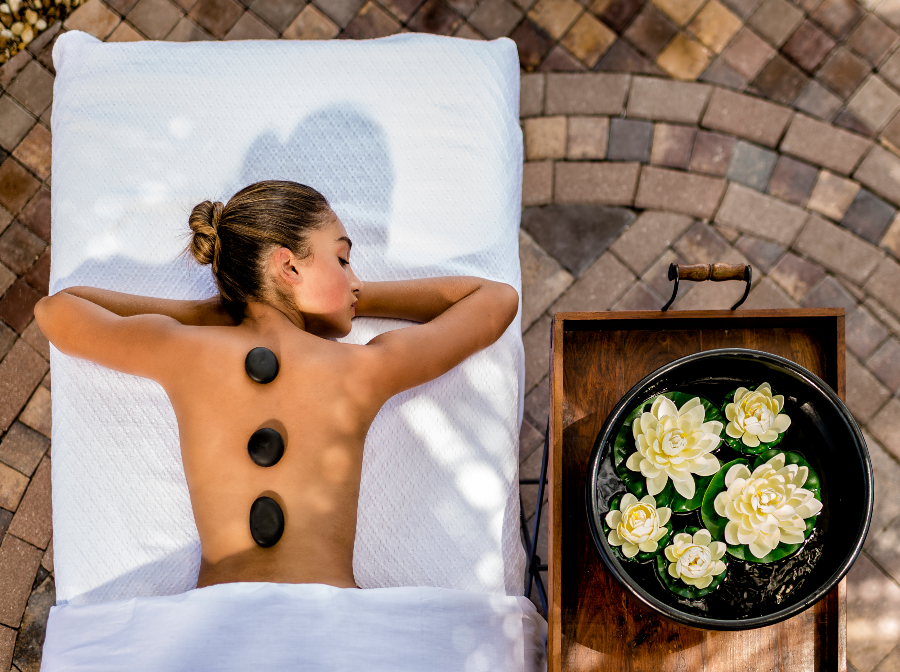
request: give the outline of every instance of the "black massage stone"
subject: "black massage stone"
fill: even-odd
[[[264,384],[270,383],[277,376],[279,369],[278,361],[274,353],[266,347],[256,347],[249,352],[245,360],[245,368],[248,375],[253,381]]]
[[[251,507],[250,518],[250,524],[251,534],[256,544],[264,548],[271,547],[279,541],[284,531],[284,517],[280,506],[276,501],[268,497],[263,496],[256,499]]]
[[[271,428],[262,428],[253,433],[248,443],[248,451],[250,456],[254,463],[262,467],[270,467],[276,464],[280,460],[284,453],[284,441],[279,432]]]

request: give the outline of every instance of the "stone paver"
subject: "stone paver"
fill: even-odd
[[[711,86],[696,83],[667,81],[659,78],[635,77],[632,83],[627,106],[627,114],[631,117],[688,124],[696,124],[709,99],[711,92]]]
[[[845,175],[849,174],[857,164],[870,145],[868,140],[857,135],[804,115],[796,114],[780,146],[781,151],[814,164],[824,167]]]
[[[848,606],[847,629],[848,662],[859,670],[870,670],[891,651],[900,639],[900,622],[894,617],[900,608],[900,587],[865,555],[861,555],[848,574]]]
[[[578,279],[564,295],[551,306],[551,313],[555,312],[608,310],[613,303],[626,292],[635,279],[635,275],[610,252],[606,252]]]
[[[547,373],[549,365],[549,352],[551,321],[550,317],[544,315],[523,334],[523,341],[526,359],[525,376],[525,388],[527,394]]]
[[[890,397],[890,392],[876,379],[874,375],[853,356],[848,353],[846,359],[846,367],[847,405],[855,417],[865,423],[872,418]]]
[[[554,200],[558,203],[585,204],[632,205],[641,164],[634,163],[560,162],[555,165],[554,188]]]
[[[896,208],[874,195],[866,189],[861,189],[857,194],[852,204],[841,221],[841,225],[866,240],[874,244],[878,244],[887,228],[894,218],[897,212]]]
[[[590,159],[602,159],[606,157],[609,134],[609,119],[605,117],[582,117],[574,116],[568,118],[567,131],[567,143],[566,158],[571,160]]]
[[[567,133],[566,117],[562,116],[530,118],[524,121],[525,151],[526,160],[530,161],[545,159],[558,159],[566,157]]]
[[[889,400],[873,419],[869,426],[870,431],[895,458],[900,460],[900,401],[895,397]]]
[[[886,339],[866,363],[880,381],[892,392],[896,393],[900,388],[900,342],[894,337]],[[870,342],[876,340],[876,338],[871,338]]]
[[[552,161],[544,161],[540,162],[528,162],[523,165],[523,206],[539,205],[551,203],[553,198],[553,181],[554,165]]]
[[[7,532],[41,549],[46,549],[51,537],[51,468],[49,458],[45,457],[37,469],[25,494],[21,500]]]
[[[716,222],[755,235],[764,237],[788,246],[794,239],[809,217],[804,210],[741,185],[732,183],[728,189],[716,216]]]
[[[693,144],[696,134],[696,129],[692,127],[663,123],[654,124],[654,129],[650,159],[651,164],[672,168],[687,169],[690,163]]]
[[[765,273],[769,273],[773,265],[781,258],[785,251],[785,247],[779,244],[760,238],[748,235],[742,235],[735,243],[735,247],[747,256],[751,261],[753,265],[757,267]]]
[[[848,101],[847,109],[874,131],[880,131],[897,112],[900,108],[900,96],[878,77],[873,74],[863,85]]]
[[[607,158],[612,161],[630,161],[648,163],[650,156],[650,148],[653,135],[653,124],[645,121],[617,118],[610,119]]]
[[[878,249],[847,231],[813,214],[797,239],[795,248],[830,270],[843,276],[858,284],[864,283],[882,259],[882,254]]]
[[[0,545],[0,624],[15,627],[19,626],[29,596],[32,583],[43,554],[40,549],[34,547],[10,534],[5,534]]]
[[[861,360],[866,360],[885,339],[889,332],[864,306],[859,306],[854,310],[846,315],[845,330],[845,337],[846,347]],[[877,366],[872,365],[873,373],[880,379]]]
[[[739,141],[736,145],[726,175],[727,179],[752,188],[758,191],[764,191],[769,181],[778,159],[777,153],[744,141]]]
[[[10,352],[0,363],[0,429],[7,430],[19,412],[24,406],[34,389],[49,369],[49,364],[30,346],[20,339],[13,346]]]
[[[900,158],[886,150],[876,146],[866,157],[854,174],[854,178],[868,187],[873,191],[896,205],[900,205]]]
[[[872,462],[875,491],[875,500],[870,528],[865,544],[865,549],[870,549],[884,530],[900,517],[900,500],[895,496],[897,487],[900,487],[900,465],[869,433],[863,433]]]
[[[840,221],[853,202],[860,190],[859,184],[851,180],[845,179],[827,170],[821,170],[806,207],[834,220]]]
[[[530,208],[523,213],[522,228],[529,232],[539,244],[551,254],[576,277],[616,239],[634,219],[633,213],[628,209],[577,205],[552,205],[538,208]]]
[[[701,130],[697,133],[693,148],[691,159],[688,167],[690,171],[719,176],[724,176],[727,171],[736,142],[733,137]]]
[[[725,181],[716,178],[649,166],[645,166],[641,172],[641,178],[635,201],[636,207],[644,209],[656,209],[682,213],[697,217],[710,218],[715,211],[725,187]]]
[[[704,127],[730,134],[770,147],[776,146],[785,128],[793,115],[789,109],[749,96],[717,88],[713,93],[702,122]]]
[[[866,291],[880,301],[896,315],[900,315],[900,294],[897,290],[900,285],[900,265],[893,259],[885,258],[879,265],[865,286]]]
[[[583,75],[572,73],[552,73],[547,76],[545,99],[545,113],[549,115],[566,114],[582,114],[617,115],[622,113],[631,77],[624,75],[600,74]]]
[[[641,274],[661,253],[675,242],[693,221],[690,216],[649,210],[643,213],[616,241],[610,249],[636,274]]]
[[[573,281],[573,277],[552,257],[539,246],[534,241],[523,229],[520,233],[520,259],[522,270],[523,291],[522,296],[522,327],[526,330]],[[0,444],[0,459],[2,459],[2,444]]]
[[[26,476],[31,477],[49,445],[49,440],[43,436],[19,422],[15,422],[0,443],[0,461],[17,470]]]

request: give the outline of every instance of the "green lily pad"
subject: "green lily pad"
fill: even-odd
[[[613,459],[616,472],[627,488],[640,499],[647,495],[646,478],[638,471],[633,471],[627,468],[626,461],[631,454],[637,452],[632,430],[632,423],[641,416],[643,412],[648,412],[657,395],[644,401],[626,417],[615,439],[613,447]],[[700,508],[705,491],[714,476],[700,476],[694,475],[695,493],[691,499],[684,498],[674,487],[673,481],[669,479],[661,492],[654,496],[659,507],[668,506],[675,513],[686,513]],[[705,411],[704,422],[719,421],[723,426],[722,436],[724,437],[724,426],[728,423],[720,411],[712,402],[696,395],[675,391],[662,393],[679,408],[694,397],[698,396]],[[721,447],[722,439],[711,453],[715,453]]]
[[[725,556],[721,559],[726,566],[726,571],[714,577],[710,585],[703,589],[699,589],[671,576],[668,572],[669,561],[663,553],[658,555],[656,560],[657,572],[663,584],[670,592],[689,599],[697,599],[707,595],[715,590],[728,574],[728,563]],[[701,529],[695,526],[690,526],[678,531],[678,534],[682,533],[693,534]]]
[[[609,545],[612,550],[614,555],[621,561],[644,563],[650,560],[660,554],[671,538],[672,534],[671,516],[669,520],[663,527],[667,530],[662,538],[658,540],[658,547],[656,551],[648,552],[639,551],[637,555],[629,559],[623,552],[621,546],[615,546]],[[618,510],[619,504],[624,493],[614,496],[610,503],[610,511],[614,510]],[[601,517],[601,524],[604,534],[607,536],[612,529],[606,524],[605,515]],[[662,508],[662,505],[658,505],[657,508]]]
[[[753,447],[745,445],[741,438],[733,438],[723,431],[723,438],[735,451],[746,454],[757,455],[769,450],[781,443],[785,432],[779,433],[778,437],[772,442],[762,442],[757,446]],[[725,400],[719,409],[723,417],[725,426],[729,422],[725,416],[725,410],[728,405],[733,402],[734,396],[738,388],[734,388],[725,396]],[[758,385],[747,389],[752,392],[757,389]]]
[[[723,465],[713,479],[705,494],[701,508],[701,519],[715,540],[722,541],[726,543],[728,555],[745,561],[765,564],[787,557],[798,551],[804,545],[779,543],[772,551],[762,558],[755,557],[751,552],[748,545],[731,545],[726,542],[724,531],[728,520],[715,511],[714,502],[719,493],[725,490],[724,479],[729,469],[736,464],[744,464],[751,471],[782,451],[785,456],[785,464],[796,464],[807,467],[810,471],[806,482],[802,487],[813,492],[815,498],[821,502],[819,477],[808,462],[795,452],[777,450],[769,450],[757,457],[751,467],[747,459],[738,459]],[[806,519],[806,528],[803,536],[808,539],[814,529],[818,515]]]

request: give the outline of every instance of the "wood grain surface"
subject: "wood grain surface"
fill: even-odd
[[[549,670],[686,671],[728,672],[751,671],[803,672],[817,670],[846,672],[845,635],[845,581],[818,604],[793,618],[770,627],[734,632],[699,631],[667,620],[632,598],[606,571],[591,539],[585,511],[584,489],[587,467],[594,441],[607,416],[621,397],[646,375],[677,358],[700,351],[729,347],[757,349],[784,357],[814,372],[844,398],[844,309],[811,309],[807,310],[555,313],[551,337],[550,503],[549,614],[548,654]]]

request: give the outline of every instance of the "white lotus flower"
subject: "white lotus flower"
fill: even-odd
[[[785,453],[779,453],[751,472],[744,464],[731,466],[725,477],[726,491],[719,493],[714,501],[715,510],[719,515],[728,519],[724,532],[727,543],[732,545],[747,544],[755,558],[762,558],[774,549],[781,541],[787,544],[803,543],[805,536],[805,519],[813,516],[822,509],[822,504],[811,491],[802,488],[808,477],[808,467],[794,464],[785,465]]]
[[[705,588],[712,582],[713,578],[726,570],[726,564],[721,560],[727,548],[724,543],[712,540],[711,534],[705,529],[701,529],[693,535],[686,533],[676,534],[672,544],[666,547],[664,552],[669,561],[668,572],[673,578],[680,579],[685,583],[700,589]]]
[[[650,495],[656,495],[662,491],[671,477],[677,493],[690,500],[695,495],[695,485],[693,475],[708,476],[715,474],[720,466],[716,457],[708,454],[718,447],[723,426],[721,422],[716,421],[704,422],[705,410],[698,397],[692,398],[679,409],[667,397],[660,395],[653,402],[650,412],[645,412],[633,422],[632,426],[637,452],[632,454],[626,462],[627,468],[633,471],[640,471],[647,480],[647,489]]]
[[[671,510],[667,507],[656,508],[655,497],[648,495],[639,500],[631,493],[627,493],[620,499],[619,510],[611,510],[604,519],[611,529],[607,539],[611,546],[622,546],[622,551],[627,558],[634,557],[639,551],[652,552],[657,550],[659,541],[666,533],[665,525],[671,516]]]
[[[752,392],[742,386],[735,391],[734,402],[726,405],[725,414],[729,422],[726,428],[726,433],[733,438],[740,438],[747,447],[758,447],[761,442],[772,442],[791,425],[790,417],[780,412],[784,405],[784,395],[772,395],[771,385],[763,383]]]

